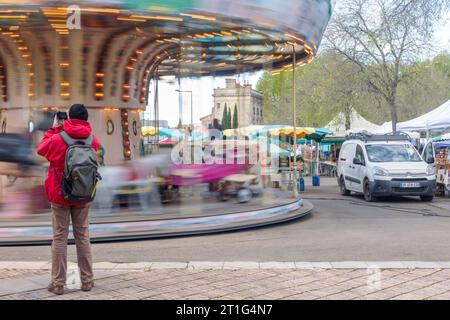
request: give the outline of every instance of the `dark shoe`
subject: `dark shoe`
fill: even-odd
[[[89,282],[87,283],[83,283],[81,287],[81,290],[87,292],[87,291],[91,291],[94,286],[94,283],[93,282]]]
[[[56,285],[52,283],[50,284],[49,284],[48,288],[47,288],[49,292],[53,293],[57,295],[63,295],[64,293],[64,286],[60,285]]]

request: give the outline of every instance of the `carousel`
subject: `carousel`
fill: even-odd
[[[21,1],[0,0],[0,69],[1,91],[0,104],[2,133],[32,131],[52,112],[67,110],[71,104],[82,103],[89,108],[92,125],[105,150],[105,162],[110,165],[140,156],[140,115],[146,108],[152,80],[167,76],[183,77],[228,75],[266,68],[275,70],[292,67],[293,57],[298,65],[310,62],[314,57],[331,14],[332,6],[329,0],[308,1],[288,0],[281,5],[274,1],[192,1],[165,0],[153,1]]]
[[[145,110],[150,106],[158,120],[159,107],[148,97],[157,95],[157,81],[166,77],[181,78],[227,76],[267,69],[275,73],[311,62],[316,54],[333,9],[334,0],[285,0],[281,2],[269,0],[129,0],[79,0],[75,1],[53,0],[0,0],[0,134],[20,134],[30,139],[32,147],[39,142],[57,111],[66,111],[72,104],[81,103],[89,109],[89,120],[101,144],[100,162],[108,167],[140,160],[143,139],[141,121]],[[295,205],[284,204],[288,213],[298,209],[299,201]],[[153,134],[165,134],[158,128]],[[2,185],[11,183],[2,179]],[[25,185],[31,184],[25,179]]]

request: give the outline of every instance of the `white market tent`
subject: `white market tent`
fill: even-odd
[[[450,129],[450,100],[445,103],[439,107],[421,116],[411,120],[403,122],[397,124],[397,129],[403,131],[444,131]]]
[[[378,134],[384,134],[391,133],[392,131],[392,121],[388,121],[390,122],[386,122],[379,126],[379,129],[376,131],[371,133]]]
[[[350,117],[350,129],[346,131],[345,120],[345,114],[341,112],[329,123],[325,127],[336,133],[338,135],[344,135],[350,133],[355,133],[365,131],[373,133],[381,133],[382,129],[381,126],[375,124],[367,120],[360,115],[356,110],[352,110],[352,113]],[[392,131],[392,128],[389,130]]]

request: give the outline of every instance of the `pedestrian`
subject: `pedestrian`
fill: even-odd
[[[221,141],[223,137],[223,126],[222,126],[217,118],[213,118],[213,123],[211,127],[210,126],[208,130],[209,132],[210,140],[213,141],[217,138],[219,138]]]
[[[45,182],[45,189],[47,198],[51,204],[53,229],[51,282],[48,287],[48,291],[60,295],[64,293],[64,286],[66,282],[67,270],[67,245],[70,221],[72,219],[73,233],[76,245],[78,265],[80,273],[82,291],[90,291],[94,285],[93,278],[92,258],[89,231],[89,222],[88,218],[89,204],[95,192],[95,186],[98,177],[96,152],[98,151],[100,144],[98,140],[93,134],[88,118],[88,111],[83,104],[73,104],[69,110],[67,120],[63,120],[58,115],[54,117],[53,125],[46,133],[39,145],[37,150],[38,154],[45,157],[50,163],[47,180]],[[83,162],[83,171],[77,167],[76,156],[77,152],[84,152]],[[89,186],[82,188],[75,188],[83,183],[76,180],[82,180],[89,181],[95,181],[93,186]],[[66,162],[66,152],[70,145],[71,151],[68,155],[71,163]],[[79,196],[84,192],[90,192],[90,196]],[[91,148],[76,148],[81,145],[91,146]],[[70,171],[70,175],[67,174],[68,168],[76,168]],[[76,197],[74,189],[78,189]],[[87,159],[92,162],[86,164]],[[87,174],[95,176],[82,176]],[[75,177],[72,181],[69,177]],[[90,188],[94,188],[91,193]]]

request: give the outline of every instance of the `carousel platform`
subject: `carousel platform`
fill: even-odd
[[[158,205],[147,208],[120,208],[107,212],[91,209],[90,227],[91,242],[99,242],[118,241],[194,235],[229,231],[264,226],[288,221],[302,217],[310,213],[314,206],[308,201],[293,198],[290,192],[270,188],[270,192],[265,192],[263,196],[254,198],[248,203],[239,203],[234,199],[224,202],[219,201],[214,197],[199,193],[184,195],[180,204]],[[51,212],[38,214],[29,215],[20,218],[4,217],[0,216],[0,246],[23,245],[46,245],[52,242]],[[70,229],[69,240],[73,244],[73,235]]]

